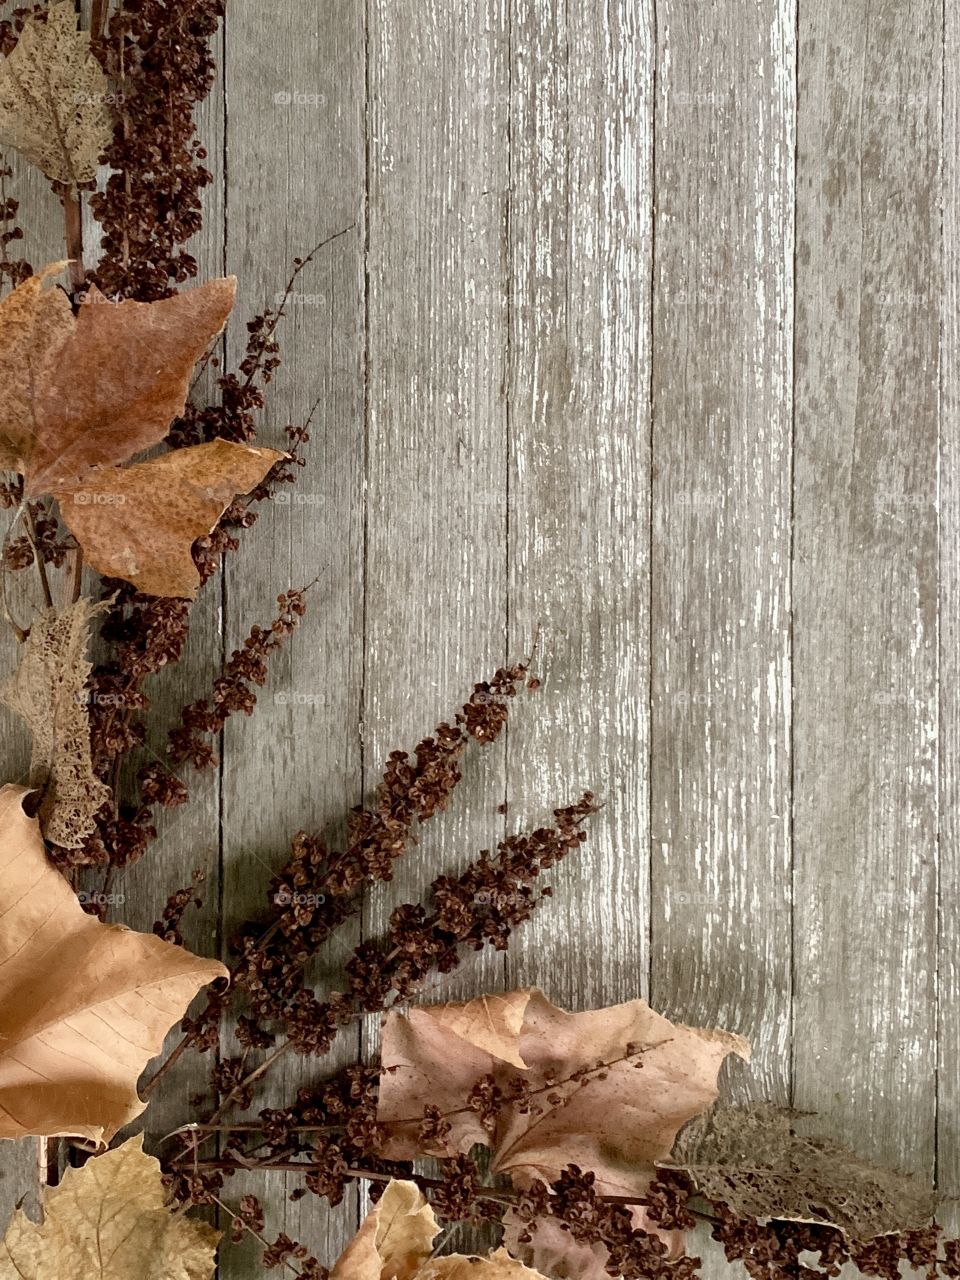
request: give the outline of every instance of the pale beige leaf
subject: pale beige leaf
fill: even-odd
[[[217,440],[208,444],[171,451],[147,462],[92,472],[75,486],[54,489],[64,520],[79,542],[88,561],[103,575],[125,579],[143,592],[157,596],[193,598],[201,581],[190,550],[197,538],[210,533],[233,498],[254,488],[284,455],[275,451]]]
[[[512,1210],[508,1210],[503,1219],[504,1232],[503,1241],[512,1255],[553,1280],[610,1280],[609,1266],[610,1256],[607,1247],[599,1242],[590,1244],[581,1242],[554,1217],[544,1216],[531,1226],[519,1222]],[[642,1206],[632,1206],[630,1211],[634,1228],[657,1236],[667,1248],[667,1259],[673,1261],[683,1255],[685,1233],[676,1230],[664,1231],[651,1221]]]
[[[430,1254],[439,1226],[429,1205],[414,1182],[395,1180],[389,1183],[377,1204],[369,1211],[355,1236],[332,1269],[330,1280],[412,1280]]]
[[[152,935],[142,935],[117,926],[108,927],[84,912],[66,881],[47,860],[37,821],[23,811],[26,789],[7,785],[0,790],[0,880],[5,890],[0,918],[0,1138],[17,1139],[26,1136],[78,1136],[94,1142],[106,1141],[144,1110],[135,1086],[147,1062],[160,1051],[166,1031],[179,1021],[199,989],[228,972],[219,962],[199,958]]]
[[[413,1181],[392,1180],[386,1187],[379,1201],[367,1215],[357,1233],[331,1270],[330,1280],[473,1280],[543,1280],[538,1275],[501,1249],[484,1258],[455,1255],[431,1258],[433,1243],[439,1232],[439,1226],[425,1197]]]
[[[803,1136],[796,1128],[802,1118],[788,1110],[763,1104],[745,1108],[719,1107],[695,1120],[681,1134],[668,1163],[687,1171],[699,1192],[709,1200],[725,1203],[740,1216],[765,1220],[780,1219],[832,1224],[859,1241],[928,1224],[937,1205],[933,1188],[918,1179],[870,1164],[835,1141]]]
[[[105,607],[82,598],[61,614],[49,609],[33,620],[17,671],[0,689],[0,699],[18,713],[30,727],[32,738],[30,784],[39,794],[37,811],[44,837],[51,843],[70,849],[79,847],[94,828],[96,811],[110,798],[109,789],[92,773],[89,714],[86,687],[91,668],[87,656],[91,620]]]
[[[668,1155],[681,1126],[716,1100],[718,1070],[730,1052],[747,1059],[750,1047],[739,1036],[675,1025],[638,1000],[604,1009],[570,1014],[553,1006],[539,990],[530,991],[515,1052],[527,1066],[521,1070],[446,1027],[428,1008],[388,1016],[384,1027],[378,1120],[386,1127],[385,1157],[406,1160],[424,1152],[417,1132],[425,1107],[435,1105],[452,1128],[448,1139],[429,1153],[452,1156],[479,1143],[493,1148],[492,1167],[523,1186],[535,1177],[552,1182],[569,1163],[595,1173],[598,1191],[608,1194],[643,1194],[656,1161]],[[492,1134],[465,1102],[477,1082],[490,1075],[501,1088],[521,1079],[535,1092],[531,1111],[507,1102],[497,1109]],[[591,1073],[585,1080],[570,1077],[585,1070]],[[608,1064],[602,1073],[592,1070],[601,1063]]]
[[[47,279],[65,269],[66,262],[51,264],[41,275],[31,277],[0,302],[0,406],[0,470],[17,470],[21,468],[21,459],[27,455],[34,430],[34,407],[35,389],[53,380],[58,356],[74,329],[72,310],[66,293],[59,287],[43,287]]]
[[[43,1192],[44,1224],[36,1226],[19,1210],[13,1216],[0,1249],[0,1280],[210,1280],[214,1273],[215,1256],[220,1233],[204,1222],[174,1213],[166,1206],[159,1162],[143,1152],[139,1134],[116,1149],[88,1160],[82,1169],[68,1168],[60,1185]]]
[[[85,294],[76,319],[61,289],[42,287],[42,281],[54,268],[48,268],[42,276],[29,279],[0,303],[0,408],[0,463],[23,474],[27,496],[36,496],[76,482],[96,468],[112,467],[163,441],[173,419],[183,411],[194,365],[226,323],[234,302],[236,280],[223,278],[157,302],[109,301],[94,287]],[[6,366],[26,353],[25,372],[9,371]]]
[[[429,1262],[419,1273],[418,1280],[543,1280],[539,1273],[529,1268],[514,1258],[504,1249],[498,1249],[486,1257],[475,1257],[459,1255],[450,1255],[437,1258]]]
[[[427,1008],[423,1011],[445,1028],[470,1044],[498,1059],[522,1069],[527,1065],[519,1055],[519,1038],[531,992],[528,988],[500,995],[484,995],[465,1003],[452,1003]]]
[[[72,0],[50,6],[44,22],[33,16],[27,20],[15,48],[0,65],[0,144],[12,146],[55,181],[71,185],[88,181],[96,175],[98,161],[111,139],[112,127],[107,105],[110,84],[90,50],[90,33],[78,30],[78,19]]]

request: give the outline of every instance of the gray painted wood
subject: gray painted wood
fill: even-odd
[[[795,782],[795,1096],[798,1106],[818,1108],[867,1153],[928,1174],[932,1170],[936,1095],[937,839],[937,443],[938,439],[940,62],[943,32],[940,0],[925,0],[906,11],[897,5],[822,3],[801,7],[797,238],[794,704]]]
[[[366,483],[365,600],[363,720],[365,789],[372,793],[390,749],[409,748],[462,705],[476,680],[492,674],[505,658],[506,543],[505,266],[503,232],[509,174],[507,144],[507,49],[505,12],[493,0],[472,0],[457,6],[377,0],[369,6]],[[496,810],[504,797],[503,744],[465,758],[463,781],[446,813],[424,828],[420,847],[399,865],[390,892],[372,891],[365,916],[365,934],[380,931],[393,904],[417,899],[436,873],[456,867],[497,840],[504,825]],[[503,957],[483,953],[432,994],[503,985]]]
[[[284,355],[264,417],[264,440],[283,448],[285,424],[305,421],[318,397],[320,402],[301,480],[287,500],[271,504],[228,565],[224,606],[227,652],[239,647],[254,621],[266,626],[276,613],[277,592],[316,581],[302,627],[274,661],[254,719],[231,721],[225,734],[223,784],[224,941],[239,921],[263,912],[268,874],[287,861],[291,837],[299,828],[341,837],[345,815],[360,798],[360,737],[357,720],[362,674],[362,313],[361,230],[358,226],[319,254],[297,281],[279,337]],[[331,234],[358,222],[365,162],[362,130],[363,28],[355,5],[339,0],[322,8],[298,4],[275,10],[249,4],[232,6],[227,17],[227,270],[239,277],[238,315],[247,320],[282,294],[292,261]],[[284,1198],[294,1180],[261,1175],[230,1187],[232,1196],[251,1190],[269,1205],[269,1233],[285,1231],[323,1258],[336,1256],[357,1224],[353,1197],[339,1214],[318,1213],[315,1198],[292,1204]],[[273,1071],[261,1105],[284,1105],[316,1069],[294,1056]],[[261,1274],[258,1248],[253,1241],[229,1250],[220,1270],[232,1280]],[[359,934],[347,928],[312,976],[321,988]],[[357,1057],[358,1036],[352,1035],[328,1067]],[[230,330],[230,358],[235,366],[245,334],[241,324]]]
[[[789,628],[793,178],[795,53],[792,2],[773,0],[747,6],[658,3],[653,331],[653,417],[651,950],[653,1003],[683,1020],[736,1028],[754,1041],[753,1070],[735,1069],[738,1089],[783,1102],[789,1091],[791,951],[790,860]]]
[[[667,1013],[728,1026],[754,1037],[757,1066],[732,1078],[733,1089],[823,1110],[864,1152],[927,1171],[958,1190],[958,996],[956,777],[960,449],[957,442],[957,15],[934,0],[908,6],[859,0],[706,5],[689,0],[517,0],[309,2],[272,9],[231,0],[219,87],[203,119],[214,171],[200,270],[239,274],[241,322],[278,295],[292,259],[330,232],[357,223],[305,273],[282,335],[286,357],[264,421],[271,442],[322,399],[298,495],[267,511],[198,610],[188,662],[156,683],[162,729],[184,697],[198,695],[252,624],[272,618],[277,591],[319,577],[303,627],[276,662],[254,718],[229,725],[222,771],[168,822],[151,860],[124,879],[124,917],[143,928],[197,864],[211,872],[195,941],[210,948],[255,909],[296,828],[333,827],[375,783],[389,749],[416,743],[501,661],[527,652],[539,626],[541,693],[516,705],[505,742],[469,757],[461,793],[317,970],[322,984],[344,951],[432,877],[591,784],[607,802],[581,858],[559,872],[557,896],[506,959],[484,955],[424,994],[430,999],[537,981],[562,1003],[583,1007],[646,992]],[[291,1206],[283,1182],[236,1183],[265,1195],[270,1222],[333,1258],[357,1220],[355,1201],[331,1216],[311,1198]],[[33,262],[58,255],[58,213],[34,175],[21,177]],[[33,1185],[33,1149],[0,1150],[0,1211]],[[190,1059],[149,1124],[161,1136],[208,1066]],[[223,1280],[253,1280],[254,1250],[224,1251]],[[24,742],[3,718],[7,776],[19,776]],[[296,1062],[277,1071],[268,1098],[282,1102],[301,1080]],[[376,1046],[372,1027],[344,1037],[340,1062]],[[938,544],[938,384],[942,394]],[[235,361],[244,331],[236,324],[227,345]]]
[[[960,1083],[954,1066],[960,1059],[960,931],[955,904],[960,900],[960,784],[960,690],[956,681],[960,655],[960,348],[960,98],[960,15],[954,5],[945,7],[942,164],[943,233],[942,254],[941,345],[940,545],[939,646],[940,677],[939,700],[940,730],[940,891],[938,977],[937,1175],[939,1184],[948,1196],[960,1194]],[[948,1209],[948,1229],[955,1234],[960,1224],[956,1201]]]
[[[591,786],[605,803],[582,852],[553,876],[558,895],[520,935],[508,957],[512,985],[539,984],[558,1002],[576,1009],[646,993],[648,960],[649,446],[653,6],[648,0],[568,5],[517,0],[512,7],[511,180],[509,215],[510,402],[508,543],[510,652],[523,654],[540,637],[536,668],[544,684],[508,732],[509,825],[519,827]]]

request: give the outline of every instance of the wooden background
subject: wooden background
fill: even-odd
[[[463,794],[364,914],[365,935],[436,873],[591,785],[607,801],[581,860],[561,869],[555,902],[504,957],[484,957],[430,996],[533,982],[571,1008],[645,995],[665,1014],[740,1031],[755,1042],[754,1067],[730,1071],[730,1091],[818,1110],[864,1153],[960,1188],[960,982],[957,645],[960,640],[960,371],[956,348],[960,294],[960,12],[939,0],[516,0],[231,0],[220,55],[223,77],[202,121],[217,175],[200,252],[203,274],[237,273],[241,298],[227,348],[237,357],[245,319],[282,290],[291,259],[331,232],[351,227],[305,274],[282,336],[286,360],[264,420],[272,443],[321,396],[310,460],[297,493],[265,515],[204,602],[187,665],[162,683],[166,705],[200,692],[252,623],[270,618],[276,592],[323,574],[302,629],[276,664],[254,719],[229,723],[221,777],[210,777],[123,886],[127,922],[148,926],[164,897],[203,864],[210,886],[197,948],[216,949],[231,924],[256,907],[296,828],[335,824],[373,786],[388,749],[412,744],[502,660],[526,653],[539,627],[542,693],[518,707],[505,742],[471,763]],[[290,1205],[272,1182],[272,1223],[334,1256],[355,1222],[355,1203],[332,1215],[314,1198]],[[28,177],[20,185],[32,261],[57,256],[58,210]],[[157,1136],[178,1124],[204,1069],[193,1065],[150,1115]],[[8,1207],[30,1183],[31,1150],[3,1152],[0,1199]],[[221,1267],[228,1280],[256,1275],[253,1252],[229,1250]],[[298,1081],[288,1065],[270,1095],[280,1101]],[[8,731],[10,770],[22,768],[22,742]]]

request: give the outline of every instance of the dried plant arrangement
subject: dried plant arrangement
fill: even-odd
[[[421,827],[450,804],[467,752],[498,742],[517,697],[538,685],[528,661],[499,669],[412,750],[392,753],[370,806],[352,812],[342,849],[301,831],[284,866],[263,888],[263,910],[232,937],[225,962],[186,947],[195,883],[158,902],[155,932],[141,935],[110,918],[111,889],[157,838],[157,812],[190,803],[190,776],[216,765],[217,739],[232,714],[252,714],[271,659],[304,617],[309,588],[281,586],[274,620],[253,627],[201,699],[183,707],[162,762],[142,756],[156,679],[182,659],[195,601],[268,503],[305,465],[311,423],[290,424],[284,451],[258,444],[258,416],[280,362],[282,303],[250,319],[239,368],[222,372],[215,347],[235,308],[234,280],[201,281],[188,245],[201,226],[201,191],[210,182],[193,115],[214,82],[211,48],[225,0],[94,0],[89,31],[68,2],[21,7],[0,25],[0,145],[42,170],[63,213],[64,260],[34,267],[25,260],[11,165],[0,168],[0,498],[8,514],[0,571],[0,600],[20,657],[0,693],[32,735],[30,778],[0,788],[0,1139],[38,1142],[43,1185],[38,1221],[16,1210],[0,1245],[0,1279],[206,1280],[235,1241],[255,1237],[265,1267],[312,1280],[692,1279],[700,1267],[689,1233],[701,1222],[755,1280],[837,1276],[844,1264],[893,1280],[904,1262],[935,1276],[960,1277],[960,1241],[941,1238],[933,1191],[918,1179],[872,1166],[818,1131],[816,1121],[770,1105],[717,1106],[719,1074],[727,1058],[749,1059],[749,1045],[733,1032],[676,1025],[638,999],[609,1008],[567,1013],[533,988],[436,1005],[421,1002],[425,984],[485,947],[500,951],[550,896],[549,871],[581,850],[598,803],[590,792],[559,799],[550,825],[507,836],[393,911],[383,936],[355,947],[333,991],[312,985],[311,962],[416,846]],[[320,1259],[273,1226],[256,1197],[232,1194],[232,1179],[250,1170],[300,1175],[294,1195],[336,1207],[352,1185],[366,1186],[372,1206],[340,1259]],[[149,1108],[185,1054],[208,1055],[209,1089],[162,1142],[116,1136],[131,1123],[149,1133]],[[342,1030],[373,1014],[383,1020],[380,1059],[331,1070],[324,1065]],[[281,1058],[300,1063],[302,1085],[284,1107],[265,1106],[262,1090]],[[451,1225],[482,1228],[479,1256],[448,1249]],[[98,262],[84,259],[84,210],[100,224]],[[304,267],[336,232],[292,267],[288,295]]]

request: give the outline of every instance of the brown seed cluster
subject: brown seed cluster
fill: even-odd
[[[169,295],[173,286],[197,275],[197,262],[183,246],[202,228],[201,192],[213,179],[204,164],[207,155],[195,132],[194,109],[210,93],[216,74],[210,44],[225,10],[223,0],[125,0],[109,20],[105,34],[93,42],[93,52],[117,88],[118,116],[113,138],[104,158],[112,170],[104,192],[91,197],[91,208],[102,228],[102,258],[92,278],[106,295],[150,301]]]

